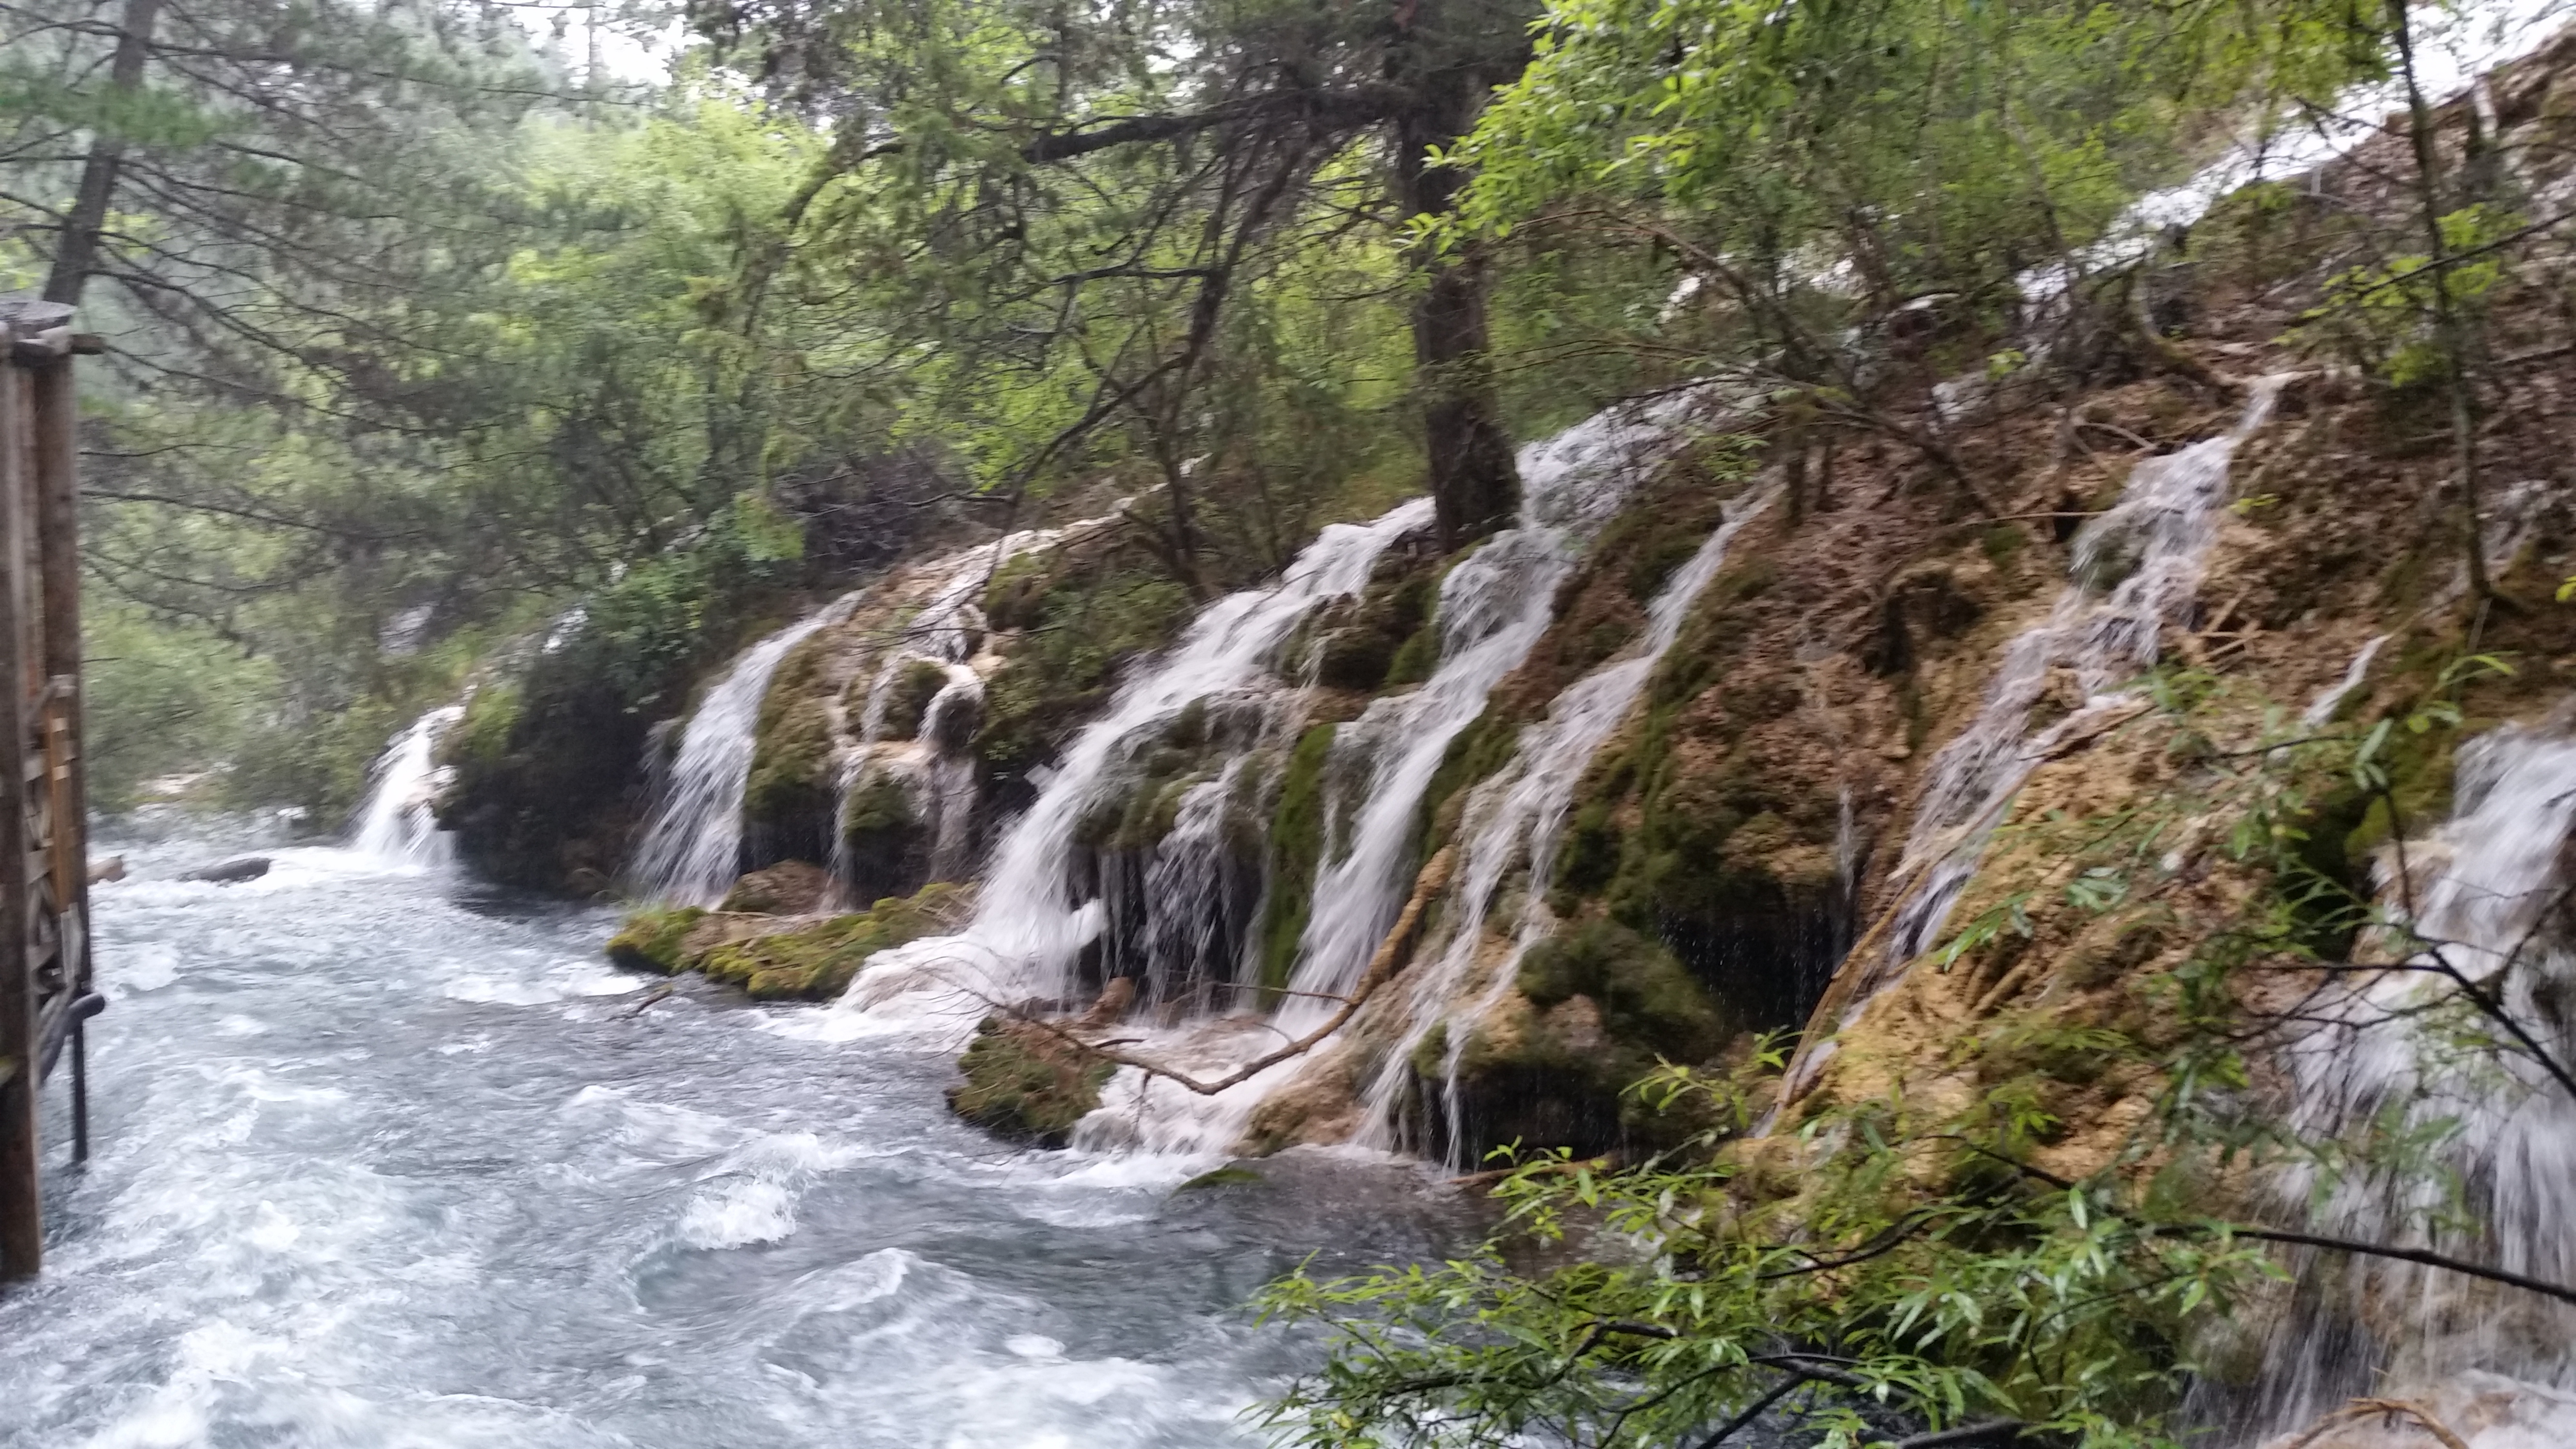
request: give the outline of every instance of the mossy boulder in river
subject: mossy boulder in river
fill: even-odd
[[[709,912],[694,908],[648,908],[632,915],[607,949],[616,964],[671,973],[693,969],[713,979],[741,986],[755,999],[833,999],[845,991],[860,967],[875,953],[955,926],[962,919],[969,895],[957,886],[938,882],[906,898],[882,899],[867,911],[820,917],[782,917],[744,912]]]
[[[966,1080],[948,1089],[948,1104],[962,1118],[1008,1139],[1046,1148],[1065,1147],[1076,1123],[1100,1105],[1100,1090],[1115,1068],[1107,1059],[1085,1052],[1065,1038],[1036,1024],[987,1016],[959,1064]]]
[[[689,966],[685,944],[692,931],[709,913],[700,907],[649,907],[631,914],[605,946],[606,953],[614,964],[628,968],[674,974]]]

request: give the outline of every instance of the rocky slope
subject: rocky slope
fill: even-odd
[[[2123,275],[2130,311],[2088,334],[2084,353],[1975,371],[2014,341],[1932,307],[1889,344],[1886,395],[1843,413],[1705,394],[1640,426],[1658,434],[1569,551],[1534,640],[1487,686],[1410,791],[1391,891],[1354,898],[1342,873],[1389,766],[1374,728],[1458,663],[1464,565],[1404,531],[1371,558],[1365,579],[1301,616],[1251,682],[1232,681],[1123,740],[1063,841],[1060,888],[1089,912],[1082,942],[1036,1006],[1091,1016],[1113,983],[1129,1059],[1235,1068],[1245,1020],[1295,1015],[1290,990],[1334,918],[1359,911],[1372,946],[1344,965],[1341,998],[1368,965],[1369,994],[1296,1063],[1266,1066],[1226,1125],[1246,1149],[1357,1136],[1465,1159],[1503,1141],[1609,1150],[1653,1135],[1623,1089],[1654,1061],[1722,1062],[1766,1032],[1840,1028],[1837,1048],[1802,1059],[1792,1089],[1819,1099],[1937,1087],[1958,1069],[1947,1045],[2007,1018],[2126,1019],[2190,930],[2180,899],[2159,920],[2035,918],[2027,936],[1924,963],[2041,871],[2022,827],[2052,811],[2097,814],[2173,791],[2193,761],[2134,683],[2153,671],[2203,682],[2207,729],[2319,705],[2318,727],[2359,729],[2440,692],[2481,728],[2550,712],[2576,669],[2576,609],[2555,602],[2576,527],[2559,443],[2576,367],[2558,297],[2565,259],[2525,243],[2485,298],[2494,400],[2479,423],[2482,595],[2471,587],[2438,391],[2390,360],[2418,340],[2317,322],[2333,279],[2372,263],[2392,209],[2386,136],[2302,183],[2241,190]],[[763,691],[739,799],[739,872],[796,860],[829,873],[825,893],[780,917],[802,931],[829,909],[881,902],[832,934],[829,969],[742,966],[745,911],[638,927],[659,966],[696,962],[774,993],[837,996],[892,906],[972,879],[1079,731],[1201,608],[1113,513],[888,569],[783,654]],[[2564,45],[2493,78],[2484,141],[2533,215],[2565,192],[2571,66]],[[2442,818],[2451,762],[2400,747],[2407,819],[2329,800],[2314,836],[2319,867],[2359,883],[2380,843]],[[619,768],[622,782],[459,783],[452,815],[504,815],[509,791],[571,790],[611,801],[575,872],[594,887],[649,814],[651,767]],[[1131,1065],[1030,1076],[1084,1106],[1104,1092],[1140,1122],[1202,1093]],[[2140,1108],[2072,1065],[2053,1108],[2066,1120],[2114,1124]],[[1078,1046],[1044,1035],[976,1059],[1003,1075]],[[632,740],[636,760],[671,760],[687,726]],[[2184,892],[2222,910],[2232,888],[2216,862]],[[469,764],[494,733],[471,712],[449,751]],[[2510,660],[2512,673],[2445,674],[2470,653]],[[1970,377],[1929,394],[1904,378]]]

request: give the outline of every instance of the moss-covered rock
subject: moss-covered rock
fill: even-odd
[[[890,681],[883,716],[883,739],[908,740],[918,737],[930,704],[949,683],[948,669],[932,660],[916,658],[905,662]],[[859,709],[865,710],[865,689],[854,679],[852,689],[860,694]],[[861,718],[861,714],[853,711],[851,718]]]
[[[842,861],[850,891],[858,898],[904,895],[921,888],[931,867],[932,845],[906,782],[883,770],[871,768],[855,782],[843,804],[839,825]]]
[[[963,917],[967,895],[957,886],[936,883],[907,898],[881,899],[867,911],[800,921],[780,930],[778,919],[747,913],[712,913],[694,909],[649,908],[632,916],[608,948],[613,961],[662,971],[696,970],[714,980],[740,986],[756,999],[832,999],[844,992],[860,967],[873,954],[955,926]]]
[[[742,802],[746,864],[762,864],[784,859],[821,859],[830,852],[830,827],[838,794],[835,735],[826,674],[832,635],[819,630],[782,658],[764,697],[755,726],[755,748]]]
[[[602,891],[624,862],[632,831],[640,820],[647,748],[661,726],[682,712],[695,682],[796,609],[792,590],[805,582],[798,549],[800,524],[748,495],[689,544],[637,562],[620,579],[493,663],[462,730],[452,731],[443,745],[443,761],[455,769],[437,807],[466,864],[486,879],[521,888],[591,894]]]
[[[1314,648],[1315,677],[1325,687],[1370,693],[1395,683],[1395,665],[1410,645],[1414,654],[1405,660],[1408,672],[1419,671],[1412,682],[1427,676],[1426,658],[1437,645],[1426,641],[1437,602],[1438,559],[1398,549],[1383,557],[1370,584],[1356,600],[1329,613],[1317,626]]]
[[[1192,598],[1149,554],[1123,546],[1082,561],[1060,554],[1022,557],[999,573],[987,595],[987,618],[997,627],[1019,632],[1001,648],[1006,660],[987,682],[984,712],[972,744],[991,781],[1016,782],[1051,757],[1068,735],[1105,705],[1123,664],[1168,644],[1196,610]]]
[[[1271,816],[1269,893],[1260,929],[1259,983],[1268,988],[1285,988],[1294,969],[1298,948],[1311,912],[1312,883],[1324,848],[1323,772],[1336,729],[1331,725],[1318,725],[1304,731],[1283,767]]]
[[[987,1016],[959,1063],[964,1080],[948,1090],[949,1107],[961,1118],[1005,1138],[1043,1148],[1060,1148],[1068,1143],[1074,1125],[1100,1104],[1100,1090],[1115,1069],[1109,1060],[1080,1050],[1061,1036],[1028,1023]]]
[[[1628,1091],[1662,1062],[1698,1065],[1717,1059],[1735,1033],[1732,1023],[1669,949],[1615,922],[1595,918],[1537,944],[1523,958],[1512,994],[1473,1029],[1455,1056],[1457,1100],[1469,1155],[1517,1142],[1525,1147],[1568,1147],[1587,1154],[1627,1145],[1661,1146],[1689,1127],[1642,1107]],[[1418,1046],[1411,1064],[1427,1092],[1439,1091],[1451,1068],[1449,1036],[1438,1032]]]
[[[606,953],[613,963],[626,968],[676,974],[690,965],[683,946],[692,929],[709,913],[699,907],[652,907],[631,914],[606,945]]]
[[[720,912],[783,915],[809,914],[822,908],[831,895],[831,881],[827,871],[804,861],[785,861],[741,876],[718,907]]]

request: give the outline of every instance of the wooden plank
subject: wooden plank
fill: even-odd
[[[0,729],[0,827],[12,838],[0,839],[0,1052],[22,1065],[0,1089],[0,1278],[29,1276],[42,1266],[42,1230],[37,1113],[35,964],[29,956],[27,855],[23,847],[26,792],[24,767],[28,734],[22,723],[29,675],[24,522],[31,469],[32,381],[21,368],[0,368],[0,688],[9,691]]]

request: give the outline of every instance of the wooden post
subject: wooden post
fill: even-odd
[[[42,1240],[37,1094],[41,1081],[36,1034],[36,980],[29,947],[27,851],[25,847],[26,639],[23,585],[26,551],[20,528],[31,463],[29,388],[22,369],[0,366],[0,1055],[15,1067],[0,1085],[0,1279],[33,1275],[41,1268]]]
[[[53,880],[67,1011],[72,1013],[71,1055],[74,1162],[85,1162],[88,1154],[85,1018],[95,991],[88,891],[85,772],[79,758],[85,737],[78,539],[78,424],[74,366],[69,348],[61,355],[30,370],[34,393],[36,553],[41,569],[42,665],[49,701],[43,718],[51,811]]]

